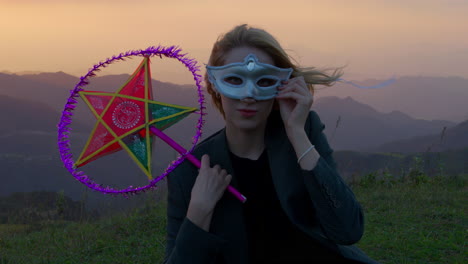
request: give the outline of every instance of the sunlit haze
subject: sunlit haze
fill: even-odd
[[[263,28],[272,33],[301,65],[322,67],[347,65],[345,77],[359,79],[409,75],[440,76],[459,76],[468,78],[468,1],[456,0],[373,0],[333,1],[294,0],[286,1],[264,0],[255,1],[240,0],[236,1],[206,0],[193,1],[185,0],[164,1],[154,0],[119,1],[103,0],[0,0],[0,71],[15,72],[33,71],[50,72],[62,71],[77,76],[85,74],[88,68],[99,61],[124,51],[158,45],[178,45],[201,64],[206,63],[213,43],[220,34],[239,24],[245,23]],[[179,73],[184,70],[172,62],[152,69],[159,74],[153,78],[176,83],[191,83],[190,75]],[[105,73],[131,73],[132,66],[127,68],[121,65],[112,65]]]

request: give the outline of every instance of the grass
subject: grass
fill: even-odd
[[[49,224],[31,225],[27,228],[16,228],[18,232],[2,232],[0,227],[0,264],[14,264],[26,263],[30,264],[49,263],[71,264],[78,263],[113,263],[158,263],[164,254],[165,220],[165,211],[162,205],[157,205],[150,210],[140,209],[128,214],[115,216],[100,220],[94,223],[59,222],[57,221]]]
[[[419,175],[411,179],[403,179],[395,180],[388,177],[380,179],[373,175],[363,178],[361,183],[353,184],[352,188],[365,211],[366,219],[366,231],[358,246],[371,257],[382,263],[468,263],[466,247],[467,229],[466,203],[467,176],[443,178],[429,178]],[[30,225],[0,225],[0,264],[43,263],[77,264],[92,263],[137,263],[161,263],[164,253],[166,219],[164,204],[160,203],[153,206],[145,207],[128,213],[105,218],[97,221],[83,223],[60,221]]]
[[[429,178],[418,183],[400,182],[389,183],[379,182],[354,187],[354,192],[364,207],[366,218],[366,229],[363,239],[357,245],[370,256],[384,263],[461,263],[468,263],[466,244],[468,230],[467,225],[467,189],[466,185],[467,175],[458,177],[448,178]]]

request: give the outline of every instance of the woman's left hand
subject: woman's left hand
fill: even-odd
[[[278,87],[279,92],[276,98],[279,104],[281,116],[284,123],[285,127],[288,132],[303,131],[306,120],[313,102],[313,96],[302,76],[299,76],[284,82],[282,86]]]

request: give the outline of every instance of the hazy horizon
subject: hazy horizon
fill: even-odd
[[[91,66],[108,57],[126,51],[160,45],[178,45],[201,65],[206,63],[213,43],[219,35],[239,24],[246,23],[266,29],[276,37],[287,51],[303,66],[329,67],[347,65],[345,77],[349,79],[389,78],[393,76],[456,76],[468,78],[468,26],[468,1],[452,0],[392,0],[322,1],[292,0],[286,5],[283,1],[267,0],[252,1],[240,0],[230,7],[231,1],[208,0],[195,2],[184,0],[167,2],[143,0],[133,1],[130,6],[127,1],[53,0],[36,1],[30,0],[0,0],[0,21],[2,36],[0,44],[0,71],[21,72],[27,71],[54,72],[62,71],[75,76],[83,76]],[[159,73],[157,79],[180,84],[191,83],[191,75],[183,73],[183,67],[165,60],[162,67],[153,67],[153,72]],[[135,68],[131,63],[111,65],[102,75],[129,73]]]

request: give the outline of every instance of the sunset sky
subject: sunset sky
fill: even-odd
[[[347,65],[345,77],[358,79],[409,75],[452,76],[468,77],[468,0],[293,0],[284,1],[268,0],[199,0],[195,1],[177,0],[0,0],[0,71],[18,72],[29,71],[55,72],[61,71],[78,76],[84,75],[89,67],[107,57],[132,49],[140,49],[155,45],[178,45],[201,64],[206,63],[213,43],[220,34],[239,24],[245,23],[264,28],[278,38],[285,48],[304,66],[315,66],[322,67]],[[179,83],[190,83],[190,75],[174,61],[153,65],[153,78]],[[136,62],[112,66],[103,73],[131,73]]]

